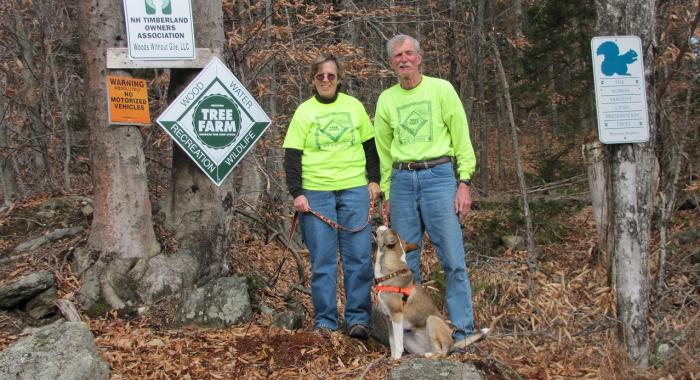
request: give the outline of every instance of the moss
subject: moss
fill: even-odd
[[[111,310],[111,306],[107,302],[104,297],[100,293],[100,296],[96,302],[89,308],[86,311],[87,314],[92,317],[98,317],[103,315],[110,310]]]

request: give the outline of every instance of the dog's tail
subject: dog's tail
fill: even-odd
[[[431,348],[433,353],[441,356],[445,356],[453,345],[453,340],[451,334],[451,329],[443,319],[434,315],[430,315],[426,321],[426,329],[431,342]]]

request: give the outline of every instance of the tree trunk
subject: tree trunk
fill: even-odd
[[[654,153],[656,134],[656,103],[653,79],[654,75],[655,25],[655,2],[651,0],[632,2],[621,0],[596,0],[597,22],[596,29],[597,35],[638,35],[642,41],[646,80],[650,135],[647,143],[608,145],[611,164],[612,210],[614,223],[613,236],[614,265],[616,269],[616,283],[618,315],[622,323],[619,336],[625,343],[630,358],[641,368],[647,367],[649,350],[647,319],[649,309],[650,283],[649,263],[654,186],[658,173],[658,165]]]
[[[535,271],[537,270],[537,253],[534,241],[534,232],[531,215],[529,209],[529,204],[527,192],[527,186],[525,181],[519,148],[517,127],[515,123],[508,83],[495,39],[492,39],[492,48],[494,60],[499,73],[505,103],[511,130],[511,135],[520,192],[523,212],[523,216],[526,222],[526,239],[528,248],[527,263],[530,275],[530,296],[533,301],[536,297]]]
[[[18,100],[25,113],[25,122],[30,132],[35,181],[39,190],[44,190],[49,187],[53,187],[52,180],[47,163],[47,152],[48,130],[42,117],[41,96],[43,92],[40,82],[40,65],[36,64],[35,59],[36,44],[32,39],[29,28],[23,16],[23,5],[15,1],[14,10],[7,15],[7,24],[12,31],[17,49],[15,53],[17,59],[21,64],[22,90]],[[39,16],[40,24],[46,20]],[[43,5],[37,4],[39,10],[40,12]]]
[[[614,274],[612,264],[613,240],[611,204],[610,168],[609,161],[606,157],[606,148],[599,142],[583,145],[583,157],[586,163],[590,191],[592,204],[592,211],[596,224],[596,228],[598,236],[598,250],[600,253],[599,259],[603,262],[604,267],[608,270],[608,283],[612,285],[614,278]]]
[[[12,204],[16,196],[15,179],[13,168],[11,166],[9,150],[7,146],[8,141],[7,136],[7,128],[5,119],[9,111],[9,105],[5,104],[5,97],[0,95],[0,168],[0,179],[2,182],[2,190],[4,205],[8,206]]]
[[[178,252],[169,256],[161,255],[149,261],[145,269],[139,267],[140,287],[146,301],[151,302],[168,295],[178,294],[181,289],[188,288],[195,284],[200,284],[228,273],[228,250],[233,237],[234,203],[233,176],[229,176],[218,188],[177,145],[173,144],[173,157],[170,189],[163,203],[166,227],[172,231],[178,243]],[[223,20],[222,6],[220,2],[198,1],[192,3],[192,9],[197,47],[222,51],[224,43]],[[168,98],[171,103],[185,86],[198,74],[199,70],[181,69],[172,69]]]
[[[161,248],[156,240],[152,224],[142,137],[138,128],[133,126],[108,126],[106,87],[106,49],[112,47],[123,47],[126,40],[121,0],[100,1],[96,0],[81,0],[79,10],[81,51],[85,65],[85,110],[90,126],[90,146],[95,206],[91,231],[87,244],[88,248],[98,253],[100,259],[88,270],[79,297],[87,309],[97,304],[119,308],[138,300],[125,276],[128,271],[138,259],[147,258],[157,253]]]
[[[486,123],[486,112],[485,87],[486,77],[485,79],[484,51],[485,39],[483,38],[484,26],[485,0],[479,0],[478,4],[476,30],[477,35],[482,37],[477,38],[476,53],[475,61],[476,65],[477,101],[477,124],[479,128],[479,182],[481,194],[485,197],[488,197],[489,191],[489,168],[488,149],[489,145],[488,138],[488,129]]]

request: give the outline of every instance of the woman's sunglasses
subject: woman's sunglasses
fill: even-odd
[[[330,82],[334,81],[337,77],[336,74],[330,73],[319,73],[315,75],[315,79],[318,81],[323,81],[325,77],[326,78],[327,78],[329,82]]]

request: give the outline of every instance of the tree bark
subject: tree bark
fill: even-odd
[[[13,169],[10,162],[8,145],[6,119],[9,109],[9,105],[5,103],[5,97],[0,94],[0,179],[2,182],[2,190],[4,205],[8,206],[12,204],[16,195],[15,178]]]
[[[486,115],[485,84],[486,80],[485,76],[484,53],[485,38],[483,38],[484,26],[485,0],[479,0],[478,4],[476,32],[479,37],[477,41],[475,62],[476,66],[477,100],[477,124],[479,128],[479,182],[481,194],[486,198],[489,194],[489,163],[488,154],[489,142],[488,137],[489,133],[486,121]]]
[[[172,231],[178,243],[178,250],[174,255],[168,256],[162,255],[149,261],[146,268],[139,268],[134,274],[140,276],[141,291],[147,301],[152,302],[161,297],[178,294],[181,289],[200,283],[204,283],[228,273],[228,250],[234,237],[233,230],[235,192],[233,188],[233,176],[229,176],[218,188],[178,146],[173,143],[173,156],[170,189],[163,203],[166,227]],[[223,17],[221,2],[197,1],[192,3],[192,9],[197,47],[222,51],[224,44]],[[172,69],[168,98],[171,103],[186,85],[198,74],[199,70]]]
[[[646,80],[650,135],[647,143],[608,145],[611,169],[612,209],[614,222],[613,239],[614,265],[616,269],[616,284],[618,315],[621,321],[620,338],[626,345],[627,351],[632,361],[641,368],[647,368],[649,349],[647,318],[649,309],[650,287],[649,264],[654,185],[658,176],[658,165],[654,152],[656,136],[656,101],[654,87],[654,55],[656,23],[655,1],[649,0],[631,2],[620,0],[596,0],[597,23],[596,28],[597,35],[638,35],[642,41]]]
[[[511,135],[520,192],[523,212],[523,216],[526,222],[526,239],[528,248],[527,263],[530,275],[530,296],[533,301],[536,297],[536,286],[534,278],[537,267],[537,253],[534,241],[534,232],[529,208],[529,204],[527,192],[527,185],[524,176],[522,162],[520,156],[517,129],[515,122],[508,82],[505,73],[495,39],[491,39],[491,43],[494,60],[499,73],[505,103],[511,130]]]
[[[583,156],[586,163],[592,206],[592,211],[596,224],[596,228],[598,236],[598,250],[604,266],[608,271],[608,282],[611,286],[615,278],[612,265],[613,239],[613,223],[611,209],[611,175],[609,161],[606,156],[606,148],[599,142],[583,145]]]
[[[148,190],[142,136],[137,126],[112,126],[108,125],[106,78],[106,49],[112,47],[124,47],[126,40],[121,0],[81,0],[79,7],[81,50],[85,66],[85,109],[90,126],[90,151],[95,207],[91,231],[87,244],[88,248],[99,253],[99,260],[88,270],[79,298],[86,308],[94,306],[101,299],[114,308],[119,308],[138,300],[134,293],[119,289],[129,280],[124,277],[135,261],[155,255],[161,248],[154,235]]]

